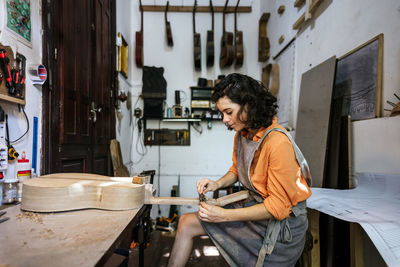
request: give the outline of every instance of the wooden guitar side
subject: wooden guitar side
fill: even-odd
[[[37,178],[26,180],[23,185],[23,192],[21,205],[21,209],[29,211],[42,212],[50,212],[72,210],[91,208],[110,210],[125,210],[139,208],[143,205],[144,199],[144,185],[133,184],[130,182],[117,182],[110,180],[87,180],[55,178]]]
[[[258,61],[261,62],[267,61],[270,55],[270,45],[269,40],[267,37],[267,23],[270,16],[270,13],[263,13],[259,21],[259,29],[258,50]]]

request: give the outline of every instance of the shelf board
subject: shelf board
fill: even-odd
[[[6,95],[0,94],[0,100],[2,100],[18,104],[24,105],[26,104],[25,99],[21,99],[14,97],[13,97]]]
[[[164,118],[163,117],[162,122],[198,122],[202,120],[199,118]]]
[[[164,5],[143,5],[142,8],[144,12],[165,12],[166,6]],[[168,12],[193,12],[194,7],[192,6],[177,6],[169,5],[168,8]],[[241,6],[237,7],[237,13],[251,13],[252,9],[251,6]],[[211,12],[211,10],[209,6],[197,6],[196,8],[196,12]],[[213,8],[213,12],[216,13],[222,13],[224,10],[224,6],[214,6]],[[235,12],[235,8],[234,6],[231,6],[227,7],[225,12],[228,13],[233,13]]]
[[[205,87],[195,86],[191,86],[190,89],[194,89],[207,90],[214,90],[214,87]]]

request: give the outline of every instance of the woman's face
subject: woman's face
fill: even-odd
[[[219,110],[222,113],[223,117],[223,122],[228,126],[234,130],[236,131],[240,131],[241,130],[246,126],[242,121],[246,120],[246,114],[245,110],[242,112],[241,116],[241,120],[239,120],[238,115],[241,106],[240,105],[233,102],[232,102],[230,98],[226,96],[220,98],[216,103]]]

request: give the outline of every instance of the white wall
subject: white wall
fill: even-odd
[[[0,43],[5,46],[10,46],[14,52],[14,59],[16,52],[23,54],[27,60],[26,65],[35,64],[42,64],[42,36],[41,31],[42,27],[41,20],[41,0],[31,0],[31,47],[29,47],[18,40],[6,27],[6,8],[5,1],[1,1],[0,6]],[[29,120],[29,131],[23,139],[17,143],[13,144],[14,147],[21,156],[22,151],[26,151],[26,156],[32,163],[33,123],[33,117],[38,117],[38,131],[37,172],[40,172],[41,143],[42,135],[42,91],[41,86],[33,86],[26,71],[26,100],[25,111]],[[18,112],[18,105],[0,100],[0,105],[8,115],[9,121],[10,140],[14,140],[21,136],[27,129],[26,119],[22,112]],[[15,163],[9,163],[9,167],[5,175],[6,178],[10,178],[15,177],[14,170]]]
[[[286,126],[295,129],[301,76],[305,72],[333,55],[339,57],[379,34],[384,33],[383,103],[384,108],[390,108],[384,101],[388,100],[396,101],[392,93],[400,93],[400,77],[398,73],[400,66],[400,42],[396,26],[400,25],[400,3],[396,0],[389,0],[382,2],[370,0],[340,1],[324,0],[310,21],[301,27],[299,31],[294,31],[291,27],[304,10],[304,6],[299,9],[293,7],[293,1],[285,0],[264,1],[256,0],[252,1],[241,1],[241,5],[252,5],[252,12],[239,14],[238,28],[244,32],[245,60],[243,68],[236,70],[232,68],[220,71],[217,58],[214,68],[205,68],[205,55],[206,32],[210,27],[210,13],[199,13],[196,17],[196,30],[201,33],[203,58],[202,72],[194,72],[192,54],[192,13],[169,13],[168,17],[171,24],[175,47],[169,48],[166,44],[163,12],[144,12],[144,65],[165,67],[164,77],[167,81],[167,102],[169,106],[174,105],[174,90],[184,90],[188,97],[182,106],[189,106],[189,86],[196,85],[198,76],[214,80],[219,73],[228,73],[236,71],[247,74],[257,79],[261,79],[261,69],[268,63],[273,63],[273,59],[292,38],[297,38],[275,61],[280,64],[280,75],[279,112],[280,122]],[[220,122],[215,122],[212,130],[207,130],[206,125],[202,123],[204,131],[201,135],[192,129],[191,147],[148,147],[148,152],[138,164],[131,164],[142,158],[136,153],[137,131],[130,122],[129,113],[125,104],[121,104],[121,112],[124,116],[121,123],[117,125],[118,138],[121,142],[124,162],[129,163],[132,171],[136,173],[146,169],[156,169],[160,176],[162,196],[169,196],[172,185],[179,183],[177,178],[180,174],[181,192],[188,196],[195,196],[194,181],[206,176],[217,177],[225,173],[231,162],[233,132],[228,132]],[[117,31],[122,31],[130,46],[131,53],[128,80],[121,78],[121,89],[133,93],[132,103],[142,108],[142,100],[137,98],[141,90],[141,69],[136,68],[134,61],[135,31],[140,30],[140,15],[137,1],[126,1],[117,1]],[[258,51],[258,20],[263,12],[271,12],[267,32],[271,45],[271,59],[263,64],[257,61]],[[222,30],[222,14],[215,14],[215,33],[216,55],[219,55],[219,42]],[[368,148],[368,144],[358,144],[353,156],[357,160]],[[162,123],[160,128],[187,128],[186,124],[174,124]],[[399,149],[400,143],[396,140],[387,140],[387,149]],[[367,170],[359,161],[354,167],[353,171],[371,171],[371,164]],[[382,171],[381,162],[385,155],[376,155],[376,170]],[[233,16],[227,15],[227,30],[233,30]],[[190,1],[170,1],[170,5],[193,5]],[[353,122],[354,139],[361,140],[357,133],[358,124]],[[277,14],[277,8],[281,5],[285,5],[287,10],[281,15]],[[160,4],[164,1],[149,1],[142,1],[146,5]],[[158,122],[148,123],[148,128],[159,128]],[[279,45],[278,40],[281,34],[285,34],[285,41]],[[376,119],[364,123],[374,128]],[[213,1],[214,5],[223,5],[225,0]],[[400,172],[397,164],[390,171]],[[199,5],[208,5],[208,1],[199,1]],[[236,4],[230,0],[230,6]],[[388,111],[383,114],[388,117]]]

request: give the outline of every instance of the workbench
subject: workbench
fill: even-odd
[[[6,209],[6,215],[10,219],[0,224],[0,265],[25,266],[103,266],[114,251],[124,243],[129,245],[132,240],[133,231],[141,227],[146,227],[146,221],[149,217],[151,206],[145,205],[137,209],[121,211],[113,211],[89,209],[51,213],[39,213],[25,212],[20,209],[20,204]],[[140,244],[141,253],[143,257],[144,244]],[[143,236],[143,231],[138,236]],[[142,258],[139,265],[143,264]]]

